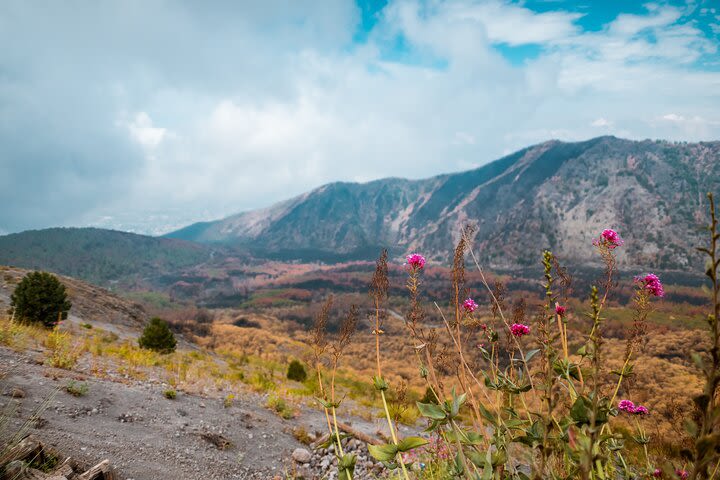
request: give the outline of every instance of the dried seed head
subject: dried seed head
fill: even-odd
[[[376,300],[378,304],[387,298],[389,289],[388,270],[387,260],[388,254],[387,249],[383,249],[382,253],[376,262],[376,268],[371,280],[370,289],[370,295]]]
[[[327,346],[326,331],[326,327],[333,301],[333,297],[331,293],[323,305],[319,313],[316,317],[313,325],[311,342],[315,359],[316,363],[325,351]]]
[[[333,348],[333,355],[337,358],[339,358],[344,350],[350,343],[353,335],[356,329],[359,314],[359,310],[356,305],[352,305],[347,315],[341,324],[340,331],[337,344]]]

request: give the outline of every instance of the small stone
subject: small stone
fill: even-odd
[[[292,453],[292,457],[296,462],[304,464],[309,463],[312,457],[311,452],[306,449],[302,448],[296,448]]]
[[[9,396],[13,398],[23,398],[25,397],[25,393],[22,389],[18,388],[14,388],[9,392]]]

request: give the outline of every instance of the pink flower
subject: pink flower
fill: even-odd
[[[468,312],[473,312],[477,309],[478,305],[472,298],[467,298],[463,303],[463,308]]]
[[[425,257],[417,253],[410,254],[406,258],[408,264],[413,268],[417,269],[421,269],[425,266],[426,261]]]
[[[625,411],[629,413],[633,413],[635,409],[635,405],[632,401],[626,399],[622,400],[618,403],[618,409],[622,411]]]
[[[636,415],[648,415],[649,411],[646,407],[641,405],[637,405],[633,410],[634,411],[630,412]]]
[[[557,315],[561,317],[563,317],[565,314],[567,309],[566,308],[566,307],[556,304],[555,310]]]
[[[512,335],[516,337],[520,337],[524,335],[530,334],[530,330],[529,326],[522,324],[515,323],[510,326],[510,330]]]
[[[665,294],[663,286],[658,276],[654,274],[650,273],[642,277],[635,277],[635,281],[641,284],[643,288],[649,291],[653,296],[660,297],[664,297]]]
[[[611,250],[619,246],[622,246],[624,242],[617,232],[611,229],[604,229],[599,238],[593,241],[593,245],[602,245],[607,247]]]
[[[681,479],[685,480],[686,479],[689,477],[689,473],[685,470],[677,469],[676,472],[676,476],[677,474],[680,478]]]
[[[658,468],[656,468],[653,473],[653,477],[658,478],[662,477],[662,471]]]

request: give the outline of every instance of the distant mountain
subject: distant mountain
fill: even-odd
[[[209,260],[213,248],[176,239],[157,238],[116,231],[91,228],[53,228],[0,236],[0,264],[32,269],[46,270],[91,282],[100,285],[106,285],[112,282],[130,283],[142,281],[147,278],[159,278],[164,274],[204,263]]]
[[[463,224],[476,224],[476,249],[488,264],[504,268],[537,262],[541,250],[548,247],[566,259],[583,264],[594,262],[590,241],[604,228],[616,228],[627,241],[622,251],[626,264],[654,268],[686,270],[699,259],[692,248],[702,241],[698,227],[706,217],[705,192],[713,190],[720,194],[720,142],[676,143],[661,141],[631,141],[608,136],[575,143],[552,141],[529,147],[473,170],[421,180],[386,179],[365,183],[333,183],[268,208],[239,214],[218,221],[195,224],[172,233],[166,237],[212,244],[242,245],[262,255],[301,258],[373,258],[384,245],[397,254],[418,250],[436,259],[447,260]]]

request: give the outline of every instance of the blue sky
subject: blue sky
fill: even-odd
[[[525,146],[555,138],[572,142],[601,135],[691,141],[720,140],[720,0],[700,0],[667,2],[536,0],[516,1],[490,0],[337,0],[199,3],[188,0],[77,1],[73,9],[61,4],[7,0],[0,7],[0,65],[0,203],[0,232],[68,225],[91,225],[157,234],[189,223],[270,205],[331,181],[365,181],[393,175],[414,178],[473,168]]]

